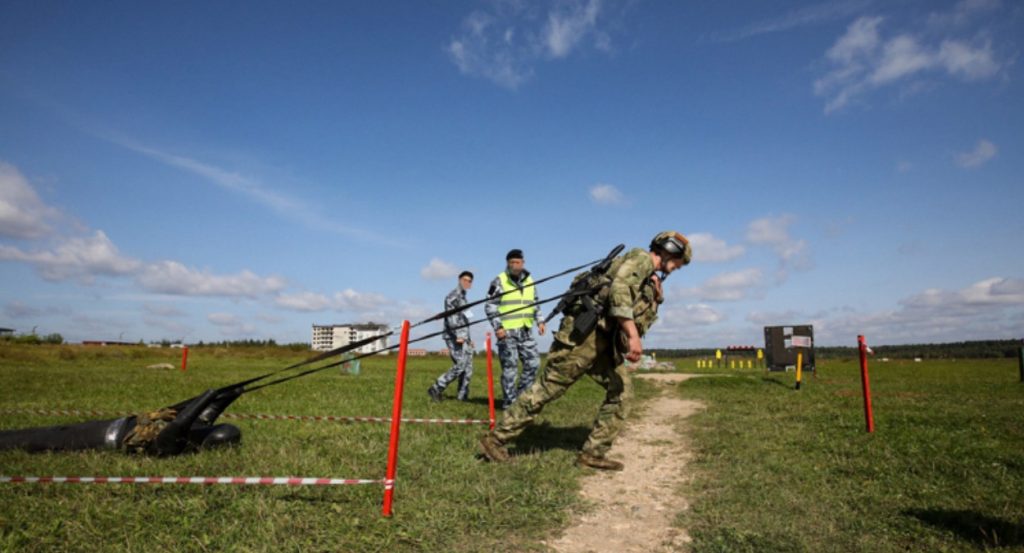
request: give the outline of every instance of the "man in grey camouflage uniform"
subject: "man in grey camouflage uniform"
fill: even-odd
[[[482,437],[480,443],[484,456],[492,461],[505,462],[511,460],[505,444],[518,436],[549,402],[563,395],[567,389],[586,373],[606,390],[606,396],[598,412],[594,426],[577,460],[577,464],[605,470],[622,470],[622,463],[605,457],[625,420],[632,393],[632,383],[623,359],[638,362],[642,353],[642,337],[656,320],[658,307],[664,299],[661,282],[669,273],[689,263],[693,251],[683,234],[667,231],[654,236],[649,251],[636,248],[615,259],[604,276],[588,286],[597,318],[596,327],[575,323],[588,319],[584,314],[588,302],[579,299],[565,310],[560,327],[550,350],[542,377],[520,396],[492,431]]]
[[[470,337],[468,314],[466,310],[460,310],[444,318],[445,331],[443,337],[454,365],[446,373],[442,374],[428,390],[428,394],[433,401],[441,401],[443,392],[450,383],[458,379],[459,383],[457,397],[461,401],[467,401],[473,369],[473,344]],[[459,276],[459,285],[446,296],[444,303],[444,311],[448,312],[462,307],[467,304],[466,293],[472,286],[473,274],[464,270]]]
[[[522,309],[528,304],[539,302],[530,272],[525,269],[522,250],[512,249],[506,255],[507,269],[491,282],[488,292],[490,299],[485,305],[485,312],[495,330],[502,373],[500,380],[503,393],[503,409],[508,409],[520,393],[532,385],[540,365],[540,355],[531,328],[535,323],[541,336],[546,332],[539,306]],[[520,360],[522,364],[522,372],[517,386],[516,379]]]

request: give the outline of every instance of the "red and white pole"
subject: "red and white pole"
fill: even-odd
[[[186,371],[187,366],[188,350],[188,346],[183,346],[182,351],[181,371]]]
[[[394,397],[391,424],[388,460],[384,484],[385,488],[383,504],[383,516],[388,517],[392,516],[392,509],[394,485],[396,471],[404,385],[410,325],[409,320],[404,320],[402,326],[397,365]]]
[[[874,426],[871,402],[871,398],[867,359],[867,344],[863,335],[858,335],[858,344],[860,360],[862,386],[864,399],[864,407],[866,423],[866,429],[868,433],[874,433]]]
[[[494,429],[496,420],[495,413],[495,404],[492,359],[492,354],[491,335],[488,331],[485,342],[486,352],[487,388],[488,392],[490,429]]]

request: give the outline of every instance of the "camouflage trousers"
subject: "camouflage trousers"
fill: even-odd
[[[438,378],[433,386],[439,391],[443,391],[453,381],[458,380],[458,399],[463,400],[468,399],[470,383],[473,371],[473,349],[467,341],[459,345],[453,338],[446,335],[444,339],[453,363],[452,367]]]
[[[540,365],[540,357],[537,344],[529,327],[511,330],[506,330],[505,338],[497,341],[499,358],[502,369],[500,381],[503,393],[503,409],[507,409],[515,401],[517,397],[533,383]],[[517,385],[516,380],[520,360],[522,364],[522,370]]]
[[[598,411],[593,428],[582,449],[585,453],[597,457],[604,457],[624,425],[633,391],[632,382],[625,365],[614,349],[611,335],[600,330],[594,332],[576,347],[554,340],[541,378],[521,394],[516,402],[507,411],[492,433],[503,442],[515,439],[529,425],[548,403],[562,396],[578,379],[587,374],[606,390],[606,396]]]

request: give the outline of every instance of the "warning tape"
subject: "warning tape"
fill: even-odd
[[[136,477],[128,476],[122,477],[100,476],[0,476],[0,483],[71,483],[96,484],[117,483],[140,484],[191,484],[214,485],[222,484],[239,485],[276,485],[299,486],[323,486],[380,484],[393,487],[394,481],[378,479],[352,479],[293,477],[166,477],[142,476]]]
[[[325,422],[366,422],[389,423],[393,420],[389,417],[365,417],[322,415],[283,415],[261,414],[243,414],[223,413],[220,418],[236,420],[287,420]],[[55,410],[33,409],[0,409],[0,413],[11,414],[28,414],[62,416],[79,416],[118,417],[136,414],[124,412],[120,413],[86,410]],[[490,420],[467,419],[414,418],[401,418],[402,423],[453,424],[490,424]]]

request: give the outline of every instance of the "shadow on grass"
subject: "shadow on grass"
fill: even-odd
[[[910,509],[902,513],[936,527],[956,533],[962,539],[981,547],[1014,547],[1024,545],[1024,523],[1015,523],[981,514],[975,511],[939,509]]]
[[[542,452],[554,449],[560,449],[574,452],[579,451],[591,432],[591,428],[586,426],[560,427],[554,427],[547,423],[536,425],[530,425],[515,441],[515,454],[525,454],[531,452]]]
[[[768,377],[761,377],[762,382],[777,385],[789,389],[793,387],[791,384],[784,383],[776,379]]]

